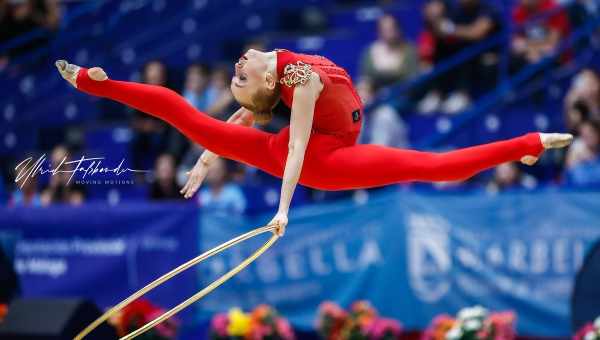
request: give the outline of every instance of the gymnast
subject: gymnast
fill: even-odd
[[[282,236],[288,223],[289,206],[297,183],[320,190],[341,190],[378,187],[395,183],[413,181],[449,181],[464,180],[480,172],[505,162],[518,161],[532,166],[545,149],[566,147],[572,140],[572,135],[556,133],[529,133],[512,139],[441,153],[431,153],[372,145],[355,144],[361,128],[363,110],[361,101],[347,72],[329,60],[321,56],[300,54],[285,50],[262,52],[250,49],[237,61],[230,87],[234,97],[241,106],[225,123],[198,111],[175,92],[167,88],[139,83],[110,80],[104,70],[98,67],[88,69],[59,60],[56,65],[62,77],[79,90],[94,96],[109,98],[159,118],[171,124],[186,136],[206,149],[190,172],[188,181],[180,192],[189,199],[198,189],[212,161],[219,156],[250,165],[282,179],[278,211],[269,224],[277,226],[277,234]],[[291,109],[290,125],[274,135],[251,127],[255,123],[266,123],[272,118],[272,109],[280,100]]]

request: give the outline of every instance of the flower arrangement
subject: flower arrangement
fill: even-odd
[[[504,312],[490,313],[484,308],[479,306],[469,308],[465,308],[459,311],[456,320],[448,315],[441,315],[435,318],[423,335],[422,340],[510,340],[515,339],[514,325],[516,317],[513,312]]]
[[[156,306],[146,299],[138,299],[127,306],[118,314],[111,318],[110,322],[117,330],[118,337],[122,337],[135,330],[163,314],[164,310]],[[139,339],[150,340],[165,340],[176,339],[179,323],[176,319],[171,318],[166,320],[152,329],[140,336]]]
[[[353,304],[348,312],[332,302],[324,302],[320,307],[317,322],[317,329],[322,338],[329,340],[390,340],[399,339],[402,332],[402,326],[398,321],[391,319],[379,317],[377,312],[367,301],[358,301]]]
[[[295,335],[288,321],[280,316],[275,309],[267,305],[260,305],[249,313],[244,313],[241,309],[237,308],[232,309],[226,314],[218,314],[214,316],[211,322],[210,339],[215,340],[230,340],[234,339],[257,340],[295,340]]]
[[[594,323],[588,323],[581,328],[573,337],[574,340],[600,340],[600,316],[595,319]]]

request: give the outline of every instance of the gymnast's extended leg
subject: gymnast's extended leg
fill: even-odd
[[[202,112],[198,111],[176,92],[164,87],[132,82],[109,80],[103,70],[99,68],[86,69],[70,64],[65,61],[60,61],[56,63],[61,75],[79,90],[89,94],[114,100],[166,121],[179,130],[187,137],[218,155],[248,164],[262,169],[270,173],[276,173],[280,167],[270,151],[276,136],[253,128],[226,123],[213,118]]]
[[[433,153],[393,148],[375,145],[356,145],[339,148],[322,157],[318,164],[304,164],[311,169],[307,171],[307,178],[311,186],[315,186],[325,189],[336,190],[373,187],[402,182],[415,181],[427,181],[425,182],[464,180],[480,172],[505,162],[526,160],[531,157],[536,158],[543,152],[544,148],[559,147],[565,146],[571,141],[566,134],[559,144],[549,145],[543,145],[540,133],[530,133],[516,138],[442,153]],[[318,173],[320,176],[310,176],[311,173]]]

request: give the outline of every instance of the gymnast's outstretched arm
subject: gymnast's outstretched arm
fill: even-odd
[[[290,124],[290,132],[288,146],[288,153],[282,178],[279,208],[277,214],[269,224],[279,226],[278,234],[282,235],[288,222],[287,217],[292,197],[301,174],[306,150],[311,133],[315,106],[320,93],[323,89],[323,85],[318,74],[313,72],[308,80],[305,84],[297,84],[294,90]]]
[[[192,170],[187,172],[188,177],[187,181],[180,191],[180,193],[184,195],[185,198],[191,198],[197,191],[206,177],[210,166],[218,156],[218,155],[206,149],[199,158]],[[251,127],[254,122],[254,117],[252,112],[242,107],[235,112],[227,121],[227,123]]]

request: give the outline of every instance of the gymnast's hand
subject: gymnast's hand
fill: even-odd
[[[218,156],[210,151],[205,150],[196,163],[192,170],[186,173],[189,177],[186,183],[180,192],[187,199],[191,198],[197,191],[206,177],[207,175],[209,166]],[[254,121],[254,117],[252,112],[242,107],[235,112],[227,121],[227,123],[235,124],[249,127],[253,125]]]
[[[206,177],[208,172],[209,167],[206,161],[201,157],[200,157],[191,171],[185,173],[189,176],[187,181],[184,186],[179,192],[187,199],[191,198],[197,191]]]
[[[275,226],[277,227],[275,231],[275,232],[278,236],[282,236],[285,234],[285,230],[288,223],[288,218],[287,213],[283,212],[278,212],[268,225],[271,226]]]

